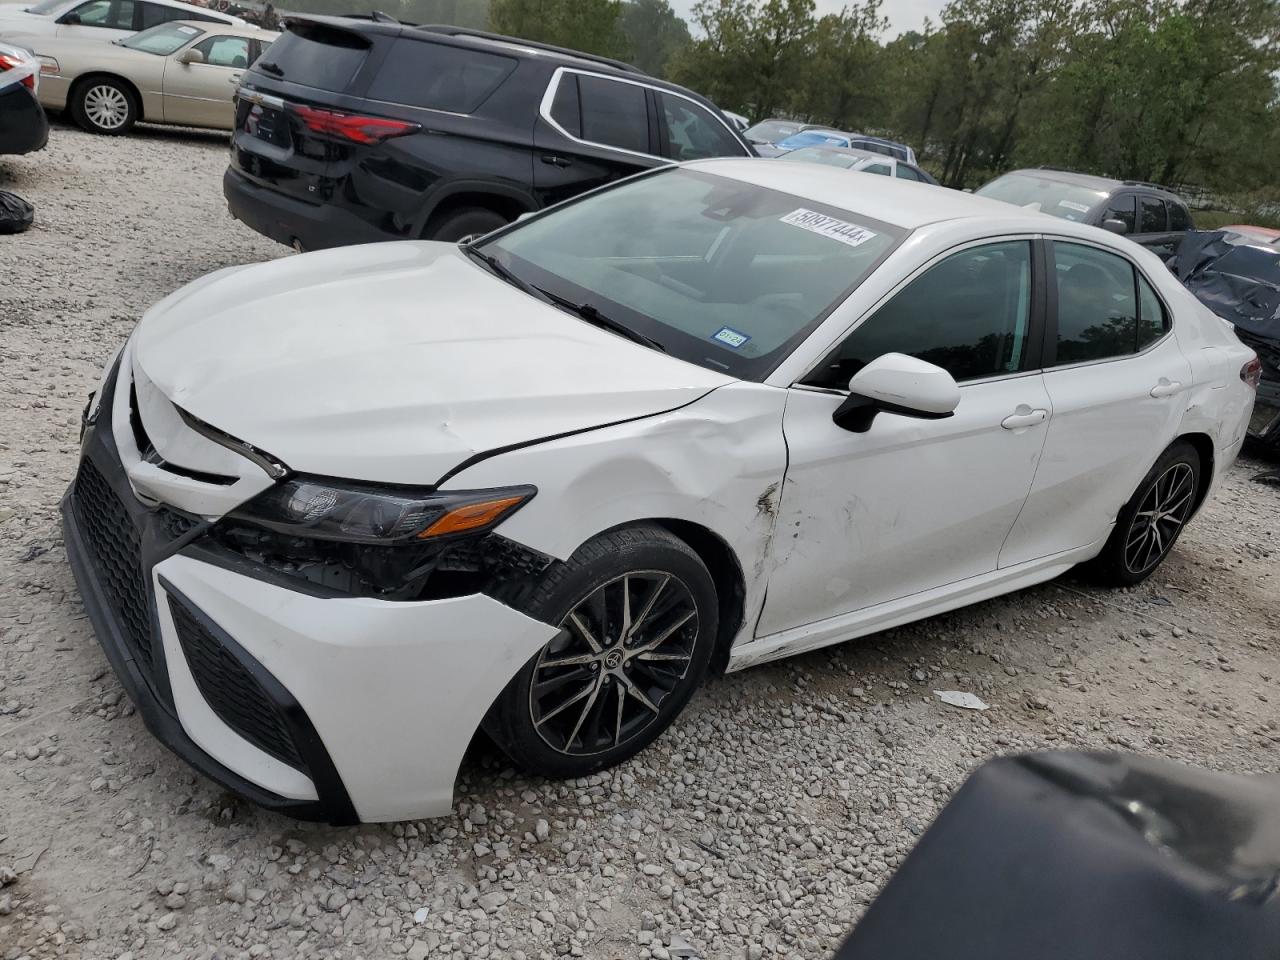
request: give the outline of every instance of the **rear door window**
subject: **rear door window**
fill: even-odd
[[[79,5],[73,12],[78,16],[80,25],[121,30],[133,30],[134,10],[133,0],[89,0],[89,2]]]
[[[895,174],[897,178],[905,179],[915,181],[921,180],[914,170],[905,164],[900,162],[896,165]]]
[[[1057,336],[1056,365],[1100,360],[1132,354],[1137,350],[1138,333],[1135,270],[1128,260],[1111,253],[1084,245],[1055,241],[1053,245],[1057,291]]]
[[[578,75],[578,87],[580,100],[582,139],[599,144],[647,154],[652,154],[649,138],[646,87],[640,85],[587,75]]]
[[[369,41],[353,33],[319,24],[301,23],[293,26],[272,44],[269,54],[255,64],[254,69],[268,77],[326,90],[341,91],[347,87],[367,56],[370,48]]]
[[[670,158],[679,161],[726,156],[743,156],[746,152],[721,121],[699,105],[682,97],[658,92],[661,122],[665,133],[664,154]]]
[[[1193,229],[1192,220],[1186,207],[1179,203],[1171,203],[1168,204],[1169,216],[1169,230],[1179,232]]]
[[[581,114],[578,87],[578,77],[574,74],[568,73],[560,77],[551,108],[551,116],[566,132],[575,137],[581,138],[582,134]]]
[[[1167,228],[1167,223],[1165,205],[1163,201],[1156,197],[1145,196],[1141,197],[1141,210],[1140,233],[1152,233],[1165,232]]]
[[[401,38],[395,42],[368,91],[370,98],[454,113],[468,114],[477,109],[514,71],[518,61],[510,57],[434,42]]]

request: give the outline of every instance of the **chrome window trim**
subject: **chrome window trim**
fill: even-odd
[[[574,67],[557,67],[543,95],[539,108],[539,116],[562,136],[576,143],[622,154],[674,163],[672,159],[658,155],[589,140],[571,134],[552,117],[551,110],[561,79],[568,73],[636,86],[656,93],[683,99],[706,112],[726,129],[733,140],[743,146],[743,139],[722,119],[700,102],[686,95],[641,81]],[[751,156],[744,146],[742,157]]]

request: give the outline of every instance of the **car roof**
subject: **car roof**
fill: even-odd
[[[791,153],[801,153],[805,151],[824,151],[846,155],[860,159],[873,159],[884,162],[894,162],[896,158],[872,151],[854,147],[845,147],[834,145],[815,144],[810,146],[803,147]],[[784,154],[789,157],[792,154]],[[900,160],[896,162],[906,163]]]
[[[199,20],[176,20],[167,22],[161,26],[171,23],[198,28],[206,34],[212,34],[217,35],[230,34],[273,40],[279,37],[279,32],[271,31],[243,21],[239,23],[227,23]]]
[[[887,177],[864,178],[853,177],[842,167],[777,162],[764,159],[712,159],[693,162],[685,165],[700,171],[783,192],[804,199],[846,209],[909,230],[938,222],[963,218],[997,218],[1005,222],[1025,221],[1029,231],[1044,229],[1047,221],[1053,221],[1055,230],[1063,223],[1045,214],[1016,207],[1004,202],[954,190],[921,189],[922,185],[913,181]],[[868,179],[875,179],[874,190],[865,189]]]
[[[1127,188],[1148,192],[1183,202],[1177,194],[1170,189],[1151,183],[1133,180],[1123,180],[1091,174],[1045,167],[1011,170],[1004,174],[1021,174],[1111,193]]]

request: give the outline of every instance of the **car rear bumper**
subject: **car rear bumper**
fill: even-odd
[[[90,619],[113,668],[153,734],[205,776],[265,807],[304,819],[344,823],[441,816],[451,809],[457,768],[489,705],[526,661],[554,635],[556,630],[481,594],[432,601],[391,602],[282,583],[250,560],[220,558],[204,537],[213,521],[138,499],[120,455],[133,456],[129,431],[113,414],[114,376],[104,386],[98,421],[86,428],[79,471],[61,504],[67,553]]]
[[[24,154],[40,150],[46,145],[49,131],[48,121],[44,111],[32,92],[20,84],[12,84],[0,90],[0,154]]]
[[[403,237],[379,230],[333,201],[320,204],[310,204],[255,183],[230,165],[223,176],[223,189],[230,213],[255,231],[283,244],[309,250],[325,249],[353,244],[383,242]]]

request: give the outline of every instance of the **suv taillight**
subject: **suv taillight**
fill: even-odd
[[[1240,377],[1247,385],[1256,390],[1258,387],[1262,376],[1263,366],[1259,358],[1255,356],[1242,367],[1240,373]]]
[[[8,54],[0,53],[0,73],[23,65],[23,62]],[[33,73],[24,77],[19,81],[21,84],[34,91],[36,88],[36,75]]]
[[[294,104],[291,109],[308,129],[316,133],[333,135],[358,143],[368,145],[379,143],[392,138],[416,132],[422,128],[416,123],[378,117],[344,113]]]

